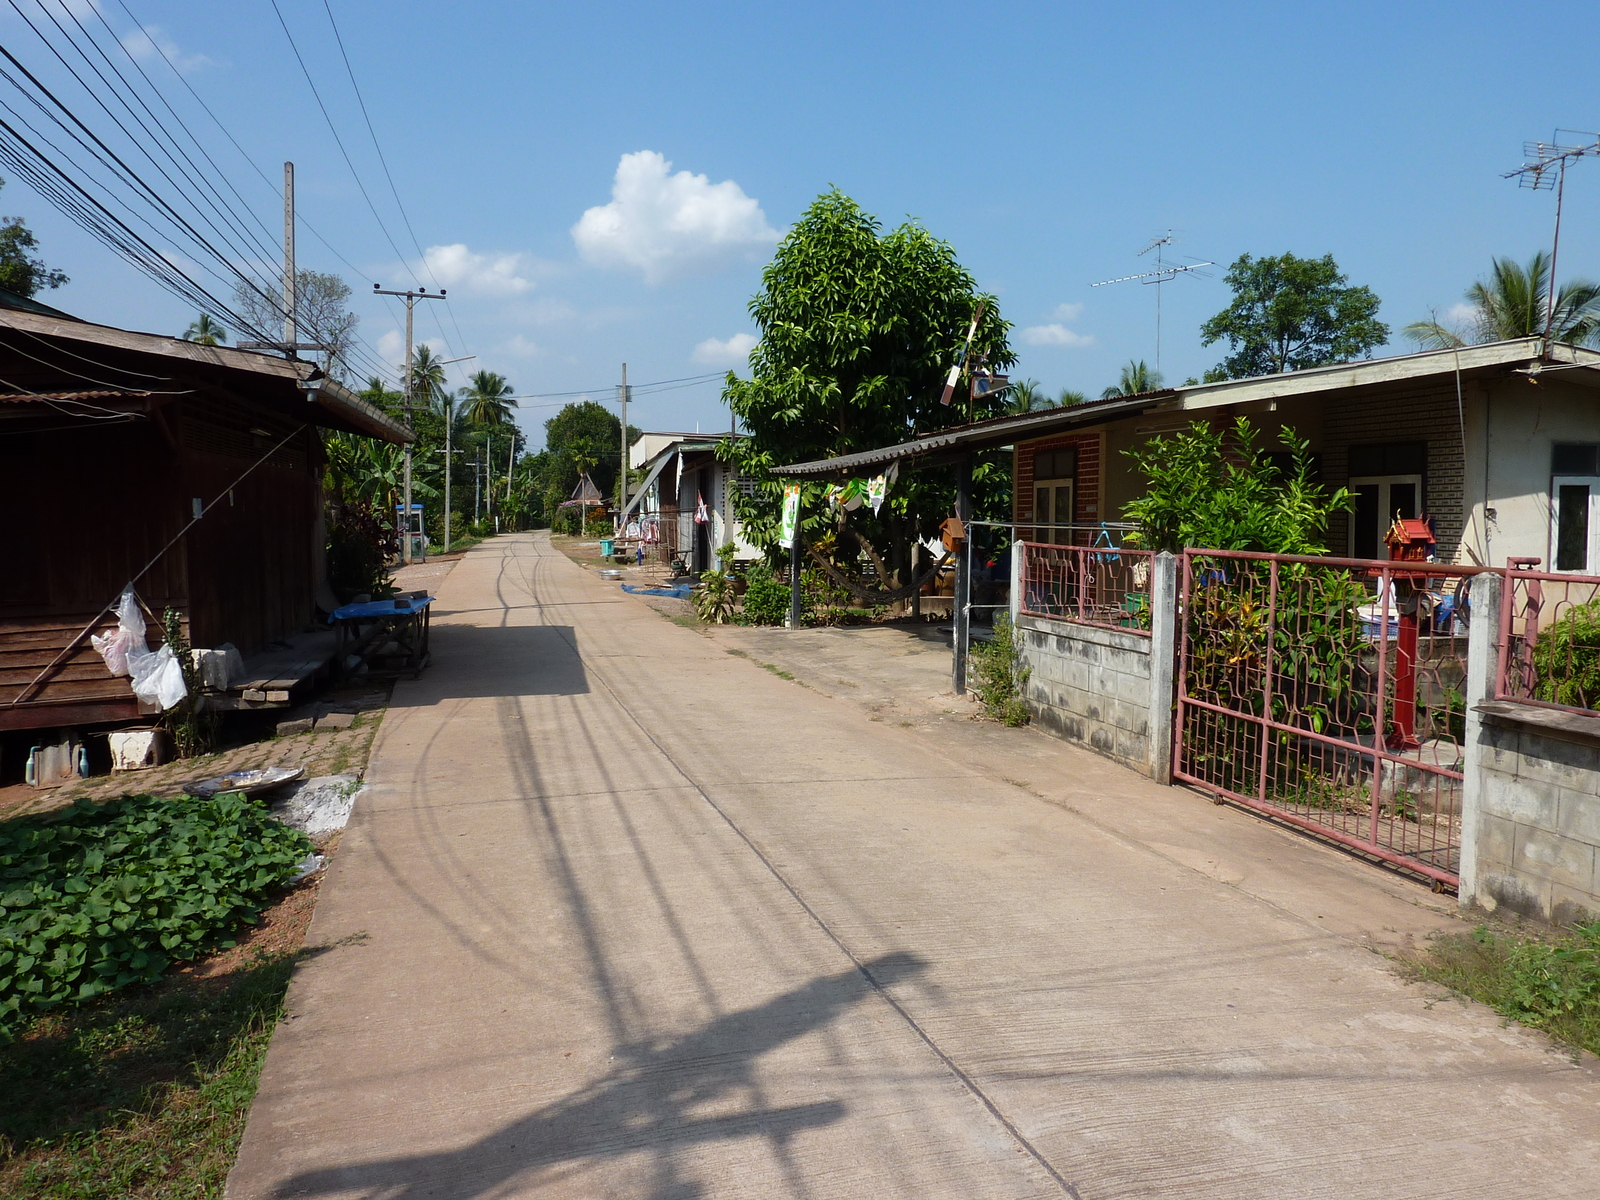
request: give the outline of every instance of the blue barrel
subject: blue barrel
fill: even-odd
[[[614,553],[614,539],[608,538],[602,538],[600,541],[600,549],[602,557],[611,557]]]

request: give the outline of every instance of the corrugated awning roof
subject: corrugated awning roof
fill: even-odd
[[[845,476],[859,473],[865,467],[884,467],[893,462],[914,465],[933,465],[963,453],[1001,446],[1015,441],[1044,436],[1057,430],[1140,411],[1176,397],[1176,392],[1169,389],[1022,414],[1002,416],[944,430],[898,444],[842,456],[774,468],[771,474],[790,477]]]

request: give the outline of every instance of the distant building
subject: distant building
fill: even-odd
[[[640,539],[661,562],[681,561],[692,574],[716,567],[716,549],[732,541],[737,560],[758,558],[760,552],[745,540],[732,501],[741,484],[733,467],[716,459],[715,448],[728,435],[646,432],[630,447],[630,468],[646,473],[625,512],[619,515],[618,534],[626,541]]]

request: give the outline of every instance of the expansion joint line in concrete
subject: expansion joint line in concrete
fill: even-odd
[[[976,1098],[1016,1144],[1040,1166],[1071,1200],[1081,1200],[1075,1185],[1067,1180],[1001,1110],[977,1082],[950,1057],[902,1004],[893,997],[860,959],[731,817],[679,763],[625,702],[599,669],[591,672],[618,707],[670,765],[743,843],[810,919],[854,966],[879,998],[891,1008],[959,1082]],[[572,639],[573,653],[580,653]]]

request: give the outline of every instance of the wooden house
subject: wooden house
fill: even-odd
[[[111,605],[130,579],[151,614],[172,606],[183,614],[192,646],[205,648],[231,642],[247,657],[284,646],[334,604],[326,586],[322,430],[339,430],[400,443],[410,437],[400,424],[307,362],[90,324],[33,303],[0,300],[0,508],[7,551],[0,565],[0,731],[75,726],[136,718],[140,710],[126,678],[113,677],[89,643],[89,634],[112,627]]]

